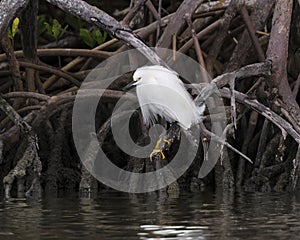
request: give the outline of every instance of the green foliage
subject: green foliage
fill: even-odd
[[[103,32],[103,34],[98,28],[94,27],[90,30],[84,28],[80,28],[80,36],[85,43],[86,44],[90,47],[93,48],[97,44],[99,45],[106,41],[107,36],[107,32]]]
[[[73,29],[77,32],[81,31],[80,30],[80,28],[85,28],[87,24],[86,23],[86,22],[79,18],[77,18],[69,14],[67,14],[65,18],[65,22]]]
[[[19,19],[17,16],[13,21],[11,28],[8,29],[8,34],[9,38],[13,40],[14,37],[18,30],[19,23]]]
[[[80,38],[82,39],[85,44],[92,48],[105,42],[108,37],[107,32],[101,32],[97,27],[88,28],[88,24],[82,20],[77,18],[70,15],[67,15],[64,21],[67,25],[63,28],[57,19],[53,19],[47,15],[43,14],[38,17],[38,25],[37,30],[39,36],[45,33],[46,34],[53,37],[56,41],[61,38],[68,28],[70,26],[72,30],[79,33]]]
[[[37,33],[39,37],[42,34],[46,31],[45,22],[47,22],[47,16],[45,15],[40,15],[39,17],[38,15],[37,26]]]
[[[68,27],[68,25],[67,25],[63,28],[61,24],[59,23],[57,19],[53,19],[51,24],[47,22],[44,22],[45,29],[47,34],[53,37],[56,41],[63,36],[63,35],[66,31]]]

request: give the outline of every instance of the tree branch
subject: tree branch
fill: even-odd
[[[267,58],[271,60],[273,65],[273,75],[267,80],[268,86],[279,89],[279,92],[282,96],[286,104],[297,105],[290,88],[287,77],[287,66],[288,50],[290,27],[293,4],[293,0],[278,0],[276,3],[273,17],[271,34],[267,52]]]
[[[250,40],[249,34],[247,29],[245,29],[241,37],[234,50],[226,69],[229,72],[237,69],[241,66],[245,64],[249,64],[245,61],[248,59],[248,54],[252,46],[252,42]],[[262,1],[256,1],[254,8],[250,17],[250,19],[252,23],[255,30],[259,30],[262,29],[265,25],[266,20],[269,15],[272,8],[275,0],[266,0]]]
[[[106,31],[119,39],[123,40],[138,50],[144,55],[154,64],[162,65],[167,67],[166,63],[153,51],[141,40],[134,34],[130,28],[123,24],[119,22],[114,18],[109,15],[103,11],[83,1],[79,0],[46,0],[50,3],[62,9],[62,10],[93,24]]]
[[[171,44],[171,40],[173,35],[177,36],[178,33],[182,27],[185,23],[185,22],[184,18],[186,14],[192,14],[195,10],[203,1],[204,0],[185,0],[179,7],[169,23],[165,29],[164,32],[159,40],[157,44],[157,47],[168,48]]]
[[[235,96],[237,101],[247,106],[256,111],[272,122],[278,127],[279,127],[282,132],[283,136],[286,137],[286,133],[287,133],[292,136],[297,143],[300,144],[300,135],[294,130],[293,126],[284,119],[267,107],[260,103],[256,100],[255,99],[251,99],[246,95],[237,91],[235,91]],[[231,96],[230,90],[228,88],[224,88],[219,90],[221,93],[222,97],[230,98]]]

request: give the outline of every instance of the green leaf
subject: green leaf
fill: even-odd
[[[86,44],[90,47],[92,48],[94,47],[96,42],[95,41],[91,34],[88,30],[84,28],[80,28],[80,36],[81,38],[84,42]]]
[[[19,19],[20,18],[16,17],[13,22],[12,27],[12,32],[13,38],[17,32],[19,24]]]
[[[53,36],[56,40],[59,38],[62,27],[60,23],[59,23],[57,19],[54,19],[53,22],[52,30]]]
[[[48,35],[52,36],[52,28],[48,22],[45,22],[44,24],[46,31]]]
[[[97,42],[98,45],[102,44],[104,41],[105,43],[105,41],[107,37],[107,33],[105,32],[102,33],[98,28],[94,28],[92,31],[92,35],[93,39]]]
[[[68,27],[68,25],[63,28],[62,27],[62,26],[58,21],[57,19],[53,19],[52,24],[52,25],[46,22],[44,24],[47,34],[52,36],[57,41],[60,37],[64,36],[63,35],[66,31]]]
[[[107,32],[103,32],[102,37],[103,35],[103,42],[102,43],[106,41],[108,34]]]
[[[37,28],[37,32],[38,36],[39,36],[46,31],[45,23],[46,21],[46,15],[40,15],[39,17],[38,15]]]
[[[66,25],[63,29],[62,28],[58,38],[61,38],[66,31],[68,27],[68,25]]]
[[[8,36],[12,41],[13,39],[12,33],[10,27],[8,30]]]
[[[8,35],[10,39],[13,39],[18,30],[19,23],[19,19],[17,16],[13,21],[11,28],[8,29]]]
[[[80,28],[84,28],[86,26],[86,22],[85,22],[82,20],[71,15],[67,14],[66,18],[65,19],[66,23],[77,32],[81,31],[80,30]]]

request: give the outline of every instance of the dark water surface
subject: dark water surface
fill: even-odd
[[[231,197],[217,197],[211,193],[182,194],[177,198],[169,198],[162,195],[152,194],[145,194],[133,195],[115,192],[105,192],[93,199],[66,196],[59,198],[47,197],[38,202],[34,202],[23,199],[13,199],[8,202],[0,202],[0,240],[11,239],[94,239],[300,239],[300,194],[269,194],[242,194]]]

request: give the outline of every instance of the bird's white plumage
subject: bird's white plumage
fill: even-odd
[[[155,65],[153,66],[145,66],[137,69],[132,77],[136,82],[137,90],[137,95],[145,124],[149,126],[155,122],[159,115],[164,118],[169,122],[177,122],[183,129],[189,129],[192,125],[201,121],[201,117],[205,109],[205,106],[199,107],[196,106],[190,95],[185,88],[182,82],[178,77],[177,73],[161,66]]]

